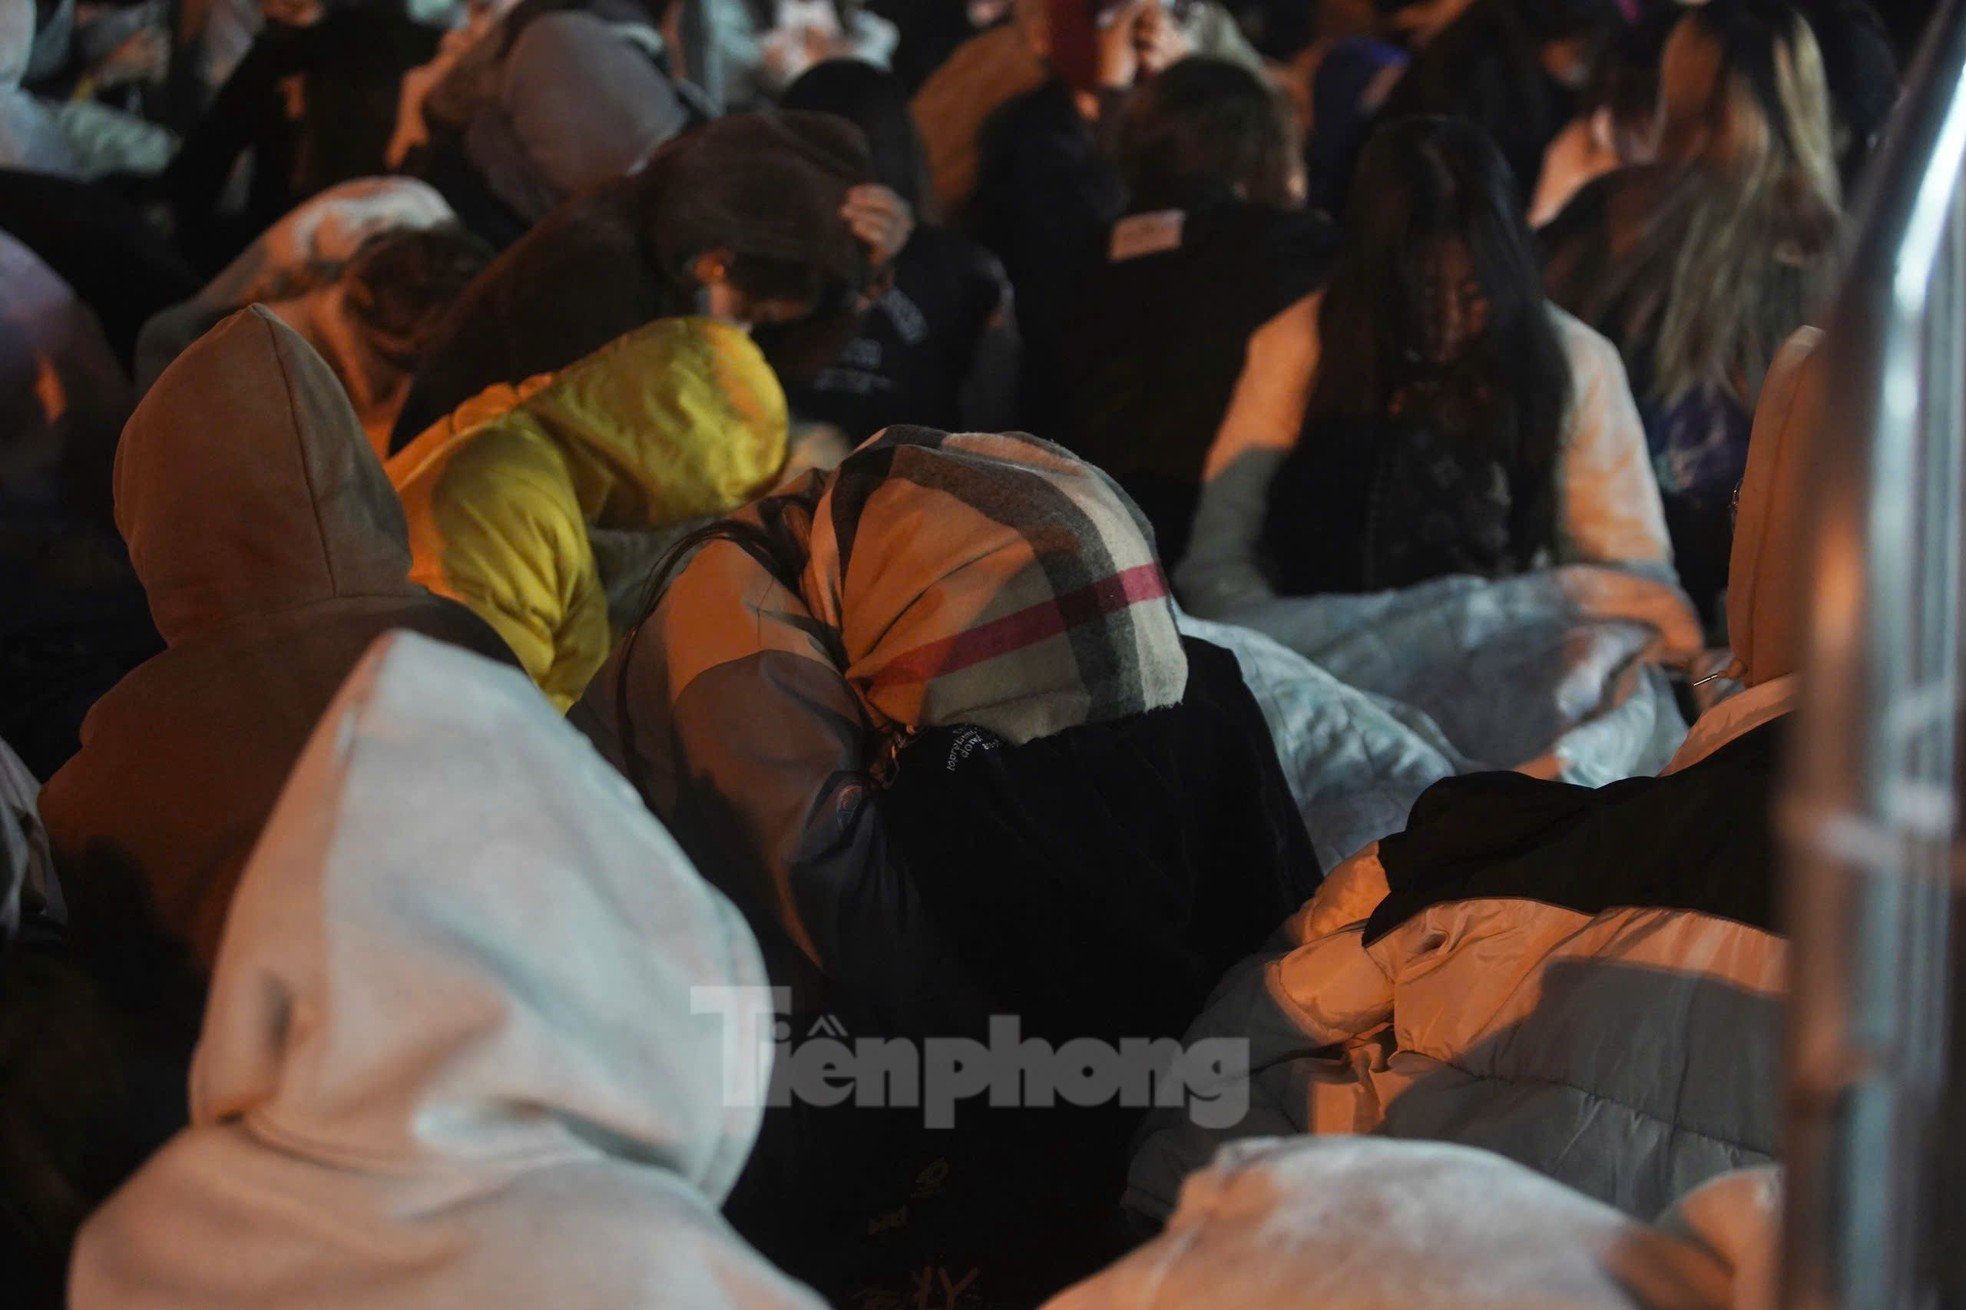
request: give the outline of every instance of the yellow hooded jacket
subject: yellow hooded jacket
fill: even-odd
[[[486,390],[402,449],[386,466],[409,520],[414,581],[471,607],[505,639],[535,682],[561,710],[577,699],[611,647],[613,635],[588,527],[647,530],[726,513],[770,487],[786,461],[788,418],[784,394],[763,355],[742,329],[713,319],[661,319],[616,340],[558,374]]]

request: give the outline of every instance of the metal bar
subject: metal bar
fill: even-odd
[[[1810,635],[1798,737],[1781,816],[1789,864],[1788,924],[1792,946],[1783,1304],[1794,1310],[1893,1310],[1946,1304],[1944,1271],[1966,1234],[1950,1230],[1956,1174],[1952,997],[1962,986],[1954,947],[1959,858],[1958,820],[1961,536],[1966,510],[1966,212],[1960,190],[1966,158],[1966,4],[1952,0],[1934,21],[1874,173],[1824,347],[1832,387],[1812,444],[1814,548]]]

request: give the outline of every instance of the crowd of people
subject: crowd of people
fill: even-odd
[[[1768,811],[1797,664],[1805,436],[1824,405],[1819,312],[1919,21],[1857,0],[40,0],[0,0],[0,1254],[21,1306],[837,1307],[900,1310],[1230,1305],[1750,1307],[1769,1289],[1781,1184],[1775,1153],[1783,967]],[[1055,1068],[939,1067],[965,1089],[952,1123],[928,1113],[941,1049],[998,1052],[1004,1021]],[[1136,1046],[1158,1052],[1153,1097],[1057,1092]],[[925,1082],[808,1068],[877,1047]],[[773,1095],[740,1094],[745,1054],[769,1057]]]

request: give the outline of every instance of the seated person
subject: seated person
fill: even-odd
[[[1416,115],[1453,115],[1475,124],[1495,140],[1509,165],[1518,207],[1526,210],[1535,191],[1547,148],[1574,114],[1577,95],[1584,88],[1603,47],[1622,25],[1617,0],[1474,0],[1416,52],[1411,64],[1384,104],[1387,119]]]
[[[443,190],[469,226],[499,247],[511,244],[571,195],[632,170],[660,145],[706,116],[677,76],[663,33],[670,0],[527,0],[514,6],[462,55],[429,90],[420,107],[431,139],[420,170]]]
[[[339,376],[372,443],[382,455],[424,348],[456,298],[490,260],[490,251],[459,225],[449,205],[427,184],[403,177],[375,177],[343,183],[305,203],[274,224],[193,297],[152,317],[138,337],[136,382],[144,390],[182,351],[229,314],[259,301],[306,340]]]
[[[1155,1219],[1172,1211],[1183,1178],[1206,1165],[1226,1138],[1279,1134],[1374,1134],[1455,1142],[1501,1153],[1638,1218],[1650,1219],[1712,1176],[1772,1161],[1780,1118],[1781,1013],[1787,987],[1787,944],[1776,927],[1776,850],[1772,814],[1802,637],[1799,579],[1808,528],[1793,507],[1805,484],[1803,436],[1821,416],[1826,378],[1812,335],[1799,336],[1777,356],[1751,445],[1728,599],[1742,692],[1706,711],[1662,776],[1631,778],[1594,790],[1503,772],[1443,780],[1420,797],[1405,827],[1340,865],[1270,947],[1232,972],[1187,1040],[1242,1036],[1252,1041],[1247,1117],[1227,1130],[1160,1118],[1133,1160],[1129,1205]]]
[[[788,430],[784,395],[760,351],[740,327],[710,319],[676,318],[652,322],[555,375],[489,389],[390,458],[387,470],[407,511],[415,581],[469,606],[499,633],[534,680],[562,711],[578,698],[614,643],[605,584],[590,533],[594,529],[648,533],[725,514],[772,485],[786,462]]]
[[[191,1023],[241,871],[308,733],[363,651],[382,632],[402,627],[506,661],[512,658],[497,634],[463,605],[433,595],[410,579],[412,560],[401,507],[333,372],[291,329],[257,306],[227,319],[168,368],[130,419],[116,460],[116,517],[166,650],[132,671],[95,704],[83,726],[81,751],[48,782],[41,807],[71,904],[76,945],[135,990],[130,1003],[190,1049],[183,993],[166,982],[187,983]]]
[[[440,33],[413,18],[404,0],[262,0],[269,20],[253,35],[250,47],[187,132],[185,143],[162,176],[162,192],[172,208],[178,240],[208,267],[221,266],[268,225],[315,195],[342,182],[383,173],[404,72],[432,57]],[[250,158],[243,212],[232,211],[230,187],[243,155]]]
[[[831,472],[809,475],[700,535],[700,549],[658,582],[654,610],[603,670],[571,717],[619,764],[711,880],[745,909],[796,1012],[832,1014],[853,1034],[981,1036],[991,1014],[1017,1016],[1024,1034],[1050,1041],[1166,1036],[1182,1028],[1231,956],[1259,940],[1319,872],[1259,708],[1226,650],[1178,635],[1164,579],[1133,507],[1102,473],[1036,438],[889,428]],[[766,1253],[832,1291],[924,1259],[987,1267],[993,1295],[1049,1291],[1113,1253],[1119,1161],[1137,1116],[1120,1106],[994,1111],[979,1106],[971,1132],[922,1131],[918,1111],[897,1128],[872,1113],[795,1106],[776,1116],[740,1210]],[[918,1171],[939,1157],[954,1174],[936,1206],[907,1201]],[[900,1205],[917,1215],[902,1232],[867,1221]],[[938,1205],[963,1215],[937,1236]]]
[[[733,997],[741,1018],[763,1008],[764,968],[743,923],[593,751],[513,671],[409,633],[390,633],[359,662],[311,735],[244,877],[223,941],[192,1082],[192,1121],[90,1219],[78,1242],[68,1301],[76,1310],[253,1306],[261,1309],[588,1305],[623,1310],[820,1310],[818,1299],[758,1258],[717,1213],[756,1136],[759,1112],[727,1095],[723,1022],[693,1004],[703,991]]]
[[[1195,50],[1193,34],[1156,0],[1130,0],[1098,19],[1089,0],[1051,0],[1044,29],[1047,76],[1039,87],[1004,104],[981,129],[977,185],[966,212],[968,227],[1003,261],[1015,293],[1027,364],[1021,380],[1025,425],[1044,434],[1061,433],[1066,401],[1076,382],[1062,370],[1069,317],[1087,277],[1100,265],[1109,226],[1123,214],[1126,196],[1110,150],[1123,105],[1134,90]]]
[[[1293,136],[1278,98],[1258,77],[1232,63],[1195,57],[1181,61],[1142,88],[1128,104],[1118,130],[1117,158],[1129,197],[1128,214],[1111,227],[1102,263],[1091,273],[1068,319],[1060,374],[1073,380],[1056,438],[1113,476],[1147,516],[1164,559],[1184,557],[1209,449],[1224,417],[1253,332],[1316,288],[1327,268],[1336,237],[1328,221],[1301,211]]]
[[[851,122],[867,135],[878,180],[922,218],[889,266],[890,285],[880,291],[845,351],[809,380],[787,385],[796,418],[834,425],[855,445],[895,422],[905,422],[960,431],[990,431],[1015,425],[1017,346],[1008,282],[997,259],[961,234],[928,220],[934,210],[921,144],[905,95],[895,77],[860,61],[841,59],[818,65],[792,85],[782,103],[785,109],[834,114]]]
[[[1281,595],[1369,592],[1404,587],[1455,573],[1502,577],[1553,563],[1602,563],[1669,571],[1671,554],[1640,420],[1614,347],[1545,300],[1531,242],[1500,153],[1479,130],[1457,120],[1416,117],[1382,127],[1363,152],[1330,282],[1258,331],[1209,460],[1188,554],[1175,576],[1185,604],[1209,618]]]
[[[923,80],[912,103],[928,153],[932,181],[941,212],[956,224],[967,227],[989,121],[1010,102],[1044,85],[1053,75],[1054,13],[1063,13],[1066,26],[1073,27],[1090,19],[1096,0],[975,0],[972,17],[993,8],[1010,21],[986,20]],[[1184,49],[1234,62],[1261,73],[1263,62],[1225,6],[1212,0],[1169,6],[1177,10]],[[1134,1],[1109,8],[1116,41],[1145,5]]]
[[[1681,575],[1703,617],[1712,625],[1726,578],[1732,492],[1741,478],[1758,390],[1776,347],[1799,327],[1826,285],[1843,225],[1831,110],[1822,57],[1808,23],[1794,10],[1728,1],[1687,8],[1671,29],[1661,60],[1657,145],[1650,162],[1614,171],[1583,188],[1542,234],[1549,297],[1616,343],[1632,380]]]
[[[869,281],[905,243],[912,218],[894,196],[876,184],[865,141],[852,127],[825,115],[788,113],[719,119],[668,144],[639,170],[574,197],[510,248],[467,288],[435,335],[395,426],[393,451],[487,388],[557,371],[655,319],[703,314],[751,325],[782,378],[816,370],[836,357],[857,326]]]

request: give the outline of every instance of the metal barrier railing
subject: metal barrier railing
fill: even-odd
[[[1966,534],[1966,75],[1966,0],[1949,0],[1933,21],[1873,174],[1825,341],[1828,404],[1811,446],[1813,555],[1810,633],[1800,719],[1781,816],[1789,864],[1787,911],[1794,952],[1789,1027],[1783,1304],[1793,1310],[1966,1306],[1966,1168],[1966,1073],[1953,1049],[1966,1041],[1966,1010],[1955,1028],[1954,997],[1961,987],[1961,797],[1962,536]]]

